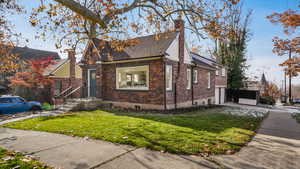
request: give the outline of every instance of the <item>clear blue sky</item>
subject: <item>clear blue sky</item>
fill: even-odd
[[[274,12],[281,12],[286,10],[290,8],[295,9],[299,3],[300,5],[300,0],[244,0],[244,9],[253,9],[253,14],[251,24],[251,30],[253,35],[250,42],[248,48],[248,64],[251,66],[247,72],[250,77],[261,76],[261,72],[265,72],[267,79],[275,82],[278,84],[280,84],[283,77],[282,69],[277,65],[282,62],[287,56],[277,56],[272,53],[272,40],[274,36],[282,36],[282,30],[280,26],[276,25],[272,25],[266,18],[266,16],[271,14]],[[27,45],[28,47],[40,49],[61,52],[55,48],[54,44],[55,44],[50,35],[47,39],[47,41],[37,40],[34,38],[35,34],[35,29],[31,27],[28,21],[28,15],[24,15],[20,16],[13,16],[11,19],[15,25],[18,32],[22,32],[23,36],[31,41]],[[27,0],[19,0],[25,7],[29,8],[36,7],[39,1]],[[292,82],[300,83],[300,77],[296,77]],[[62,58],[67,56],[63,53],[61,53]]]

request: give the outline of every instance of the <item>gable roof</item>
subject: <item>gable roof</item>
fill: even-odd
[[[190,52],[191,56],[192,56],[193,62],[194,62],[199,65],[204,66],[211,68],[214,68],[215,69],[218,64],[217,64],[215,60],[207,58],[196,53],[192,52]]]
[[[42,50],[34,49],[26,47],[15,47],[10,51],[14,54],[16,54],[21,58],[19,59],[26,60],[34,60],[45,59],[49,57],[54,57],[52,58],[56,60],[61,58],[60,57],[58,53],[56,52]]]
[[[133,59],[144,58],[149,57],[160,56],[164,55],[166,51],[171,44],[177,36],[178,32],[166,32],[168,33],[164,33],[146,36],[134,38],[129,40],[135,40],[138,42],[137,43],[128,47],[127,47],[123,50],[119,51],[111,47],[111,42],[98,39],[94,39],[93,41],[98,50],[100,51],[101,61],[116,61]]]
[[[63,65],[69,61],[68,59],[60,59],[62,60],[57,60],[53,61],[56,63],[50,65],[46,68],[45,69],[43,73],[44,76],[48,76],[52,74],[52,73],[58,69]]]

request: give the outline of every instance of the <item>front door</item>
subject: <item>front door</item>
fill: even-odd
[[[96,70],[94,69],[90,69],[88,72],[88,97],[96,97]]]

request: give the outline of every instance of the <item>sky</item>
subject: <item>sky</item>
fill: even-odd
[[[278,25],[271,24],[265,17],[275,12],[282,12],[288,9],[295,9],[300,4],[300,0],[244,0],[244,9],[248,10],[252,9],[253,11],[250,28],[252,34],[251,39],[249,43],[247,51],[248,63],[249,67],[247,71],[247,75],[252,78],[258,77],[260,79],[262,73],[265,73],[267,80],[272,81],[281,86],[284,75],[281,67],[278,66],[278,64],[284,61],[288,56],[278,56],[273,53],[272,50],[273,47],[272,40],[275,36],[285,37],[282,32],[282,28]],[[60,50],[56,49],[54,45],[55,43],[51,36],[45,41],[38,39],[34,38],[36,30],[28,23],[29,14],[23,14],[25,15],[12,16],[11,19],[12,22],[15,26],[17,32],[22,32],[22,38],[31,40],[25,45],[31,48],[53,51],[59,52],[62,57],[66,57],[66,53],[64,53]],[[28,9],[35,7],[39,4],[36,0],[18,0]],[[293,78],[293,84],[300,84],[300,76]]]

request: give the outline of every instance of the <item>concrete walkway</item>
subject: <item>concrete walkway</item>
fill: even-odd
[[[57,168],[72,169],[86,169],[90,168],[103,169],[192,169],[215,168],[220,167],[202,158],[191,156],[180,156],[167,153],[163,153],[156,151],[152,151],[141,148],[138,149],[134,147],[123,145],[119,145],[107,142],[96,140],[89,140],[82,138],[42,132],[28,131],[0,128],[0,146],[9,150],[16,150],[27,154],[31,154],[39,158],[39,160]]]
[[[214,156],[213,158],[216,162],[220,164],[225,168],[234,168],[238,169],[242,168],[249,169],[255,169],[259,168],[266,169],[300,169],[300,125],[292,118],[290,113],[286,112],[276,111],[272,111],[264,122],[256,135],[250,143],[239,152],[233,155]]]
[[[300,125],[291,117],[289,113],[279,112],[271,112],[269,116],[263,123],[258,133],[249,144],[239,152],[233,155],[214,156],[209,160],[200,157],[192,156],[182,156],[139,148],[123,145],[119,145],[103,141],[93,140],[50,133],[0,128],[0,146],[10,150],[15,150],[30,154],[39,157],[40,161],[44,162],[56,168],[73,169],[85,169],[89,168],[104,169],[192,169],[215,168],[256,168],[273,168],[271,169],[281,168],[298,169],[300,165]]]

